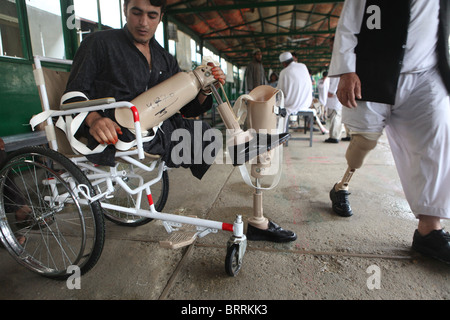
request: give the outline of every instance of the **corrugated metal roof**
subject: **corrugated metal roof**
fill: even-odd
[[[278,70],[281,68],[278,58],[280,53],[287,51],[296,53],[299,60],[307,65],[313,73],[321,71],[328,66],[331,56],[330,40],[334,35],[343,4],[343,0],[339,1],[311,0],[257,0],[168,0],[167,14],[169,19],[180,25],[184,25],[200,39],[215,49],[223,58],[240,67],[245,66],[251,61],[253,49],[259,48],[263,54],[263,63],[266,69]]]

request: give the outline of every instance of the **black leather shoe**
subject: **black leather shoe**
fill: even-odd
[[[333,138],[329,138],[323,141],[326,143],[339,143],[339,141],[337,139]]]
[[[297,240],[297,236],[293,231],[285,230],[276,224],[271,221],[269,221],[268,229],[264,230],[255,227],[249,224],[247,226],[247,232],[246,236],[248,240],[259,241],[284,242],[288,242]]]
[[[350,206],[348,198],[349,192],[345,190],[341,190],[337,191],[335,189],[336,184],[331,190],[330,193],[330,198],[332,202],[332,208],[334,212],[340,216],[345,217],[349,217],[353,215],[353,213]]]
[[[272,135],[266,134],[261,134],[255,133],[253,138],[249,141],[241,144],[230,146],[228,147],[233,166],[238,166],[243,164],[249,161],[257,156],[266,152],[278,146],[286,141],[291,137],[289,133],[276,134]]]
[[[439,260],[448,264],[450,264],[450,234],[442,229],[440,230],[435,230],[424,236],[420,235],[417,229],[414,234],[413,239],[412,248],[417,251],[425,255]]]

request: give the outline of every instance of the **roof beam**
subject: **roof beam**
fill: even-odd
[[[319,50],[328,51],[330,48],[326,46],[310,46],[306,47],[288,46],[284,46],[282,47],[273,47],[269,49],[271,50],[292,51],[297,51],[295,52],[302,51],[306,51],[304,50],[311,51],[317,51]],[[248,53],[252,52],[252,50],[246,49],[240,49],[238,50],[222,50],[221,53]]]
[[[234,31],[238,28],[246,26],[251,24],[258,23],[262,20],[261,19],[260,17],[259,19],[243,23],[239,24],[240,25],[235,25],[231,27],[225,29],[215,30],[208,33],[204,34],[204,36],[215,34],[226,31]],[[270,16],[264,17],[264,20],[268,20],[274,18],[279,18],[279,16],[288,15],[286,14],[291,14],[295,11],[290,11],[279,14],[278,13]]]
[[[221,36],[206,36],[202,37],[203,39],[208,40],[226,39],[228,38],[235,39],[239,38],[258,37],[264,37],[266,38],[280,36],[305,35],[309,35],[330,34],[334,34],[336,30],[334,29],[330,29],[328,30],[308,31],[300,30],[287,32],[273,33],[253,33],[237,35]]]
[[[280,1],[257,2],[253,1],[249,1],[235,4],[231,5],[213,6],[208,6],[185,8],[175,8],[180,4],[175,4],[167,7],[166,14],[178,14],[195,13],[212,11],[229,10],[252,8],[274,7],[294,5],[302,5],[322,3],[329,3],[344,2],[344,0],[337,0],[333,1],[329,0],[278,0]]]

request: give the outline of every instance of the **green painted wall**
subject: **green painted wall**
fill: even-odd
[[[12,62],[1,59],[0,63],[0,120],[2,125],[0,127],[0,136],[5,136],[22,133],[30,132],[31,128],[29,122],[32,116],[42,111],[38,90],[35,84],[31,62]]]

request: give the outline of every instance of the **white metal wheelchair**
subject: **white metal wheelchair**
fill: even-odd
[[[71,275],[67,268],[76,265],[83,275],[96,264],[101,255],[105,239],[105,218],[121,225],[139,226],[155,219],[162,220],[165,228],[175,238],[163,244],[173,248],[191,243],[196,238],[222,230],[232,233],[227,245],[225,269],[230,276],[236,276],[240,271],[247,244],[242,217],[238,214],[234,222],[228,223],[171,214],[162,213],[168,197],[169,179],[165,163],[156,157],[145,154],[142,148],[142,137],[136,134],[136,147],[129,150],[116,152],[116,163],[114,167],[98,166],[88,161],[84,155],[76,154],[61,143],[66,139],[65,134],[55,129],[52,118],[71,114],[111,108],[129,108],[134,117],[135,131],[140,132],[140,123],[134,105],[129,102],[100,101],[101,105],[87,106],[83,105],[67,110],[59,110],[59,101],[68,78],[68,72],[55,71],[41,66],[41,61],[70,64],[70,61],[35,57],[35,77],[39,90],[47,124],[45,128],[50,147],[26,147],[11,153],[0,171],[0,231],[1,241],[11,255],[22,265],[31,270],[49,278],[64,279]],[[17,213],[19,207],[29,209],[26,218],[19,219]],[[19,195],[23,202],[19,204],[11,194]],[[182,225],[190,225],[191,229],[185,230]],[[25,237],[25,244],[18,240]]]

